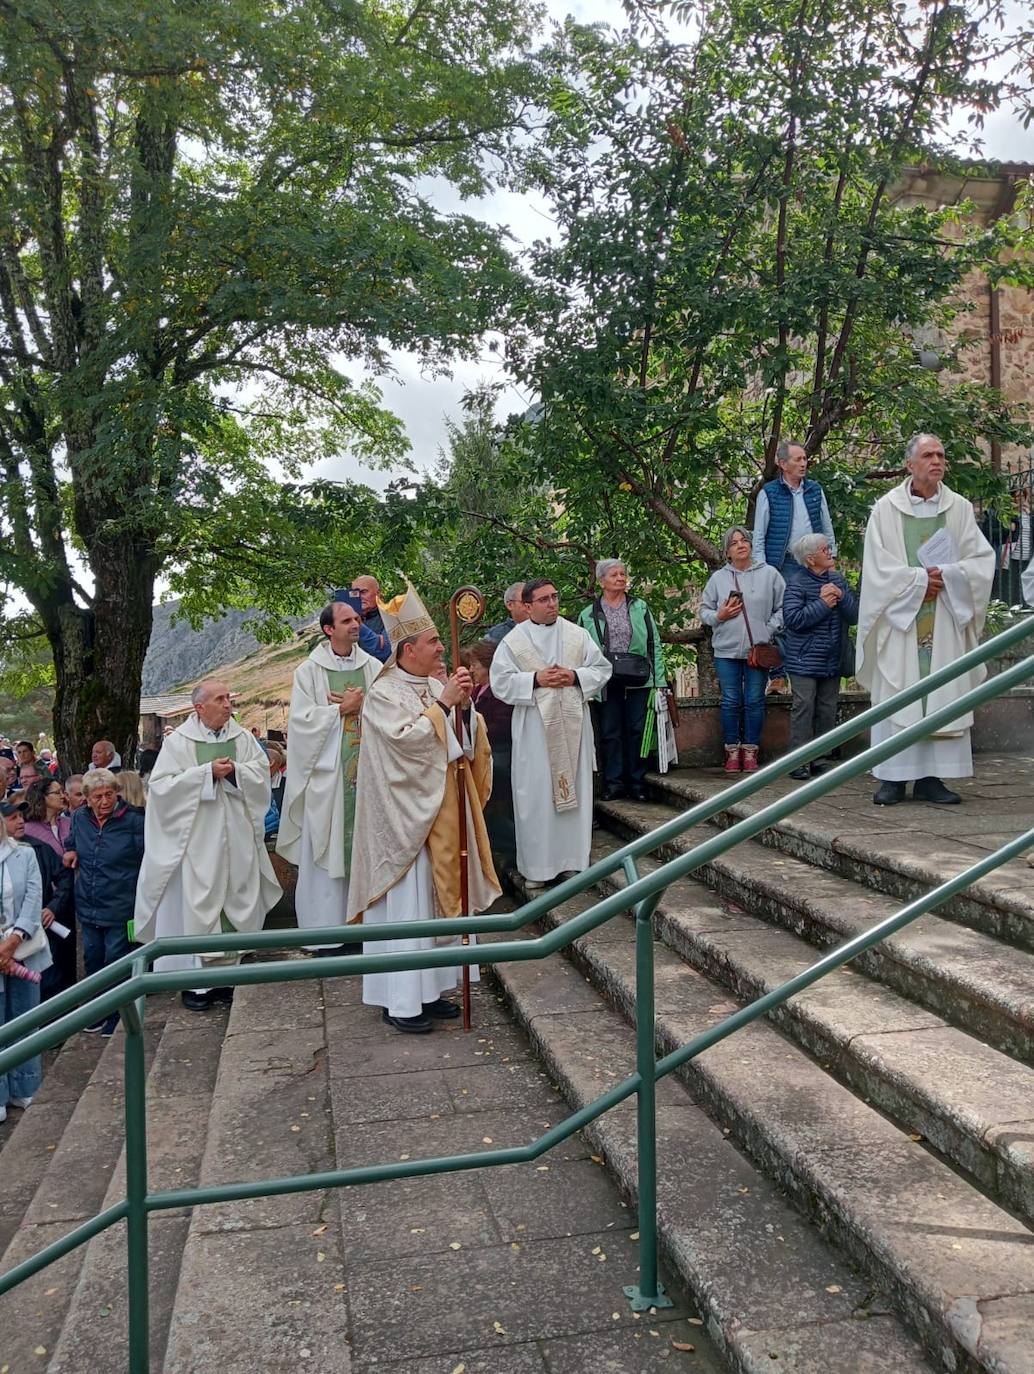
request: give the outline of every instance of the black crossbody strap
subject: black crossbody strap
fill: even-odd
[[[745,600],[739,586],[738,579],[734,570],[733,575],[734,586],[741,599],[741,608],[745,627],[748,638],[749,646],[754,648],[754,642],[749,620],[747,613]]]

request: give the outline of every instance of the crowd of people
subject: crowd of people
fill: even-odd
[[[660,632],[646,601],[631,593],[626,563],[611,557],[597,562],[598,593],[573,621],[561,615],[558,587],[545,576],[511,584],[502,596],[506,614],[447,671],[440,632],[413,586],[385,602],[373,576],[358,577],[321,610],[318,642],[294,674],[287,729],[280,739],[261,739],[234,720],[230,686],[212,678],[196,685],[190,715],[148,759],[149,777],[125,770],[110,740],[95,743],[88,772],[61,779],[54,755],[23,741],[0,745],[0,1018],[5,1022],[75,981],[77,930],[87,975],[113,964],[138,943],[167,936],[224,935],[223,948],[209,955],[164,955],[155,967],[207,971],[237,961],[232,935],[259,929],[281,894],[265,843],[297,868],[295,911],[317,957],[355,952],[336,932],[355,920],[367,927],[485,911],[501,893],[497,870],[514,867],[530,891],[582,870],[589,864],[594,797],[644,799],[649,710],[665,711],[666,675]],[[790,675],[792,747],[822,735],[835,723],[840,678],[853,672],[879,704],[972,649],[982,630],[996,560],[967,501],[949,489],[942,441],[924,433],[908,443],[905,479],[876,503],[867,527],[860,594],[836,571],[836,544],[825,493],[807,474],[807,455],[798,443],[779,445],[776,476],[759,494],[753,526],[733,525],[723,538],[724,561],[703,589],[699,619],[709,627],[718,680],[726,772],[757,769],[768,688]],[[907,797],[943,805],[961,801],[942,781],[972,774],[969,715],[878,765],[875,803],[895,806]],[[423,1034],[461,1013],[449,996],[460,975],[446,955],[420,973],[390,964],[363,979],[363,1000],[399,1032]],[[896,712],[871,732],[877,744],[954,700],[980,679],[976,671]],[[40,1080],[38,1059],[0,1079],[0,1112],[29,1104]],[[233,995],[209,976],[181,994],[186,1007],[202,1012]],[[399,956],[441,947],[440,940],[365,940],[363,952]],[[801,780],[829,765],[818,759],[790,775]],[[112,1016],[88,1029],[110,1036],[117,1023]]]

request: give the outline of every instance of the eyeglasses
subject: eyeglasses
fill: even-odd
[[[536,604],[546,604],[559,601],[559,594],[555,592],[551,594],[533,597],[533,602]]]

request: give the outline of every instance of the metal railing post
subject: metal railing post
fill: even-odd
[[[639,1283],[623,1287],[634,1312],[673,1306],[658,1278],[656,1092],[654,944],[652,918],[659,899],[658,894],[639,903],[635,908],[636,966],[636,1067],[638,1080],[637,1099],[637,1172],[639,1240]],[[623,866],[628,883],[636,881],[638,874],[634,860],[630,857]]]
[[[123,1023],[125,1034],[124,1066],[126,1166],[128,1334],[129,1338],[129,1374],[149,1374],[149,1256],[148,1252],[146,1088],[145,1055],[142,1013],[145,997],[123,1008]],[[139,971],[134,964],[134,972],[142,972],[145,966],[141,959]]]

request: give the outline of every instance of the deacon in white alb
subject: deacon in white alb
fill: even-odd
[[[500,894],[482,811],[491,789],[491,752],[483,721],[470,704],[472,678],[462,666],[443,682],[444,650],[438,631],[413,587],[380,608],[393,653],[364,700],[348,912],[366,926],[478,913],[487,909]],[[428,1033],[436,1020],[456,1018],[460,1008],[441,994],[457,985],[461,969],[454,967],[370,974],[363,977],[363,1003],[383,1008],[383,1018],[402,1032]],[[467,760],[463,770],[467,834],[468,912],[461,910],[458,766],[461,756]],[[411,953],[435,948],[443,942],[427,937],[412,940],[365,942],[363,953]],[[464,710],[463,739],[454,732],[452,708],[458,705]]]
[[[605,685],[612,673],[611,665],[586,630],[559,616],[559,597],[552,581],[540,579],[525,583],[522,594],[531,616],[504,636],[491,664],[490,685],[495,698],[512,705],[512,784],[517,844],[517,868],[531,886],[542,886],[564,872],[581,872],[589,863],[593,807],[593,734],[588,703]]]
[[[268,758],[252,735],[231,718],[230,691],[224,683],[211,679],[199,683],[192,693],[194,711],[182,725],[165,738],[150,779],[145,824],[145,853],[136,889],[135,938],[143,943],[159,937],[212,935],[231,930],[248,932],[260,930],[266,914],[282,896],[264,845],[264,819],[271,800]],[[229,990],[183,992],[184,1006],[202,1011],[218,1000],[229,1000]],[[160,958],[154,966],[162,971],[203,967],[199,955],[179,955]],[[238,955],[212,956],[205,965],[235,963]]]
[[[363,697],[380,671],[382,664],[357,646],[362,619],[346,602],[332,602],[320,614],[321,641],[294,673],[289,718],[287,772],[276,850],[297,867],[296,916],[300,928],[341,925],[346,923]],[[310,946],[318,953],[334,954],[345,947],[334,945]]]
[[[905,454],[909,477],[876,502],[868,523],[864,549],[857,642],[856,678],[870,690],[873,704],[881,703],[963,655],[979,643],[992,585],[996,556],[976,523],[971,503],[943,484],[946,463],[943,445],[938,437],[919,433],[909,443]],[[913,798],[938,804],[954,804],[962,800],[940,780],[973,775],[970,735],[974,715],[967,713],[926,739],[893,756],[872,770],[881,784],[873,797],[876,805],[891,805],[904,801],[907,781],[914,780]],[[974,688],[987,674],[982,666],[902,709],[871,730],[872,744],[880,743]]]

